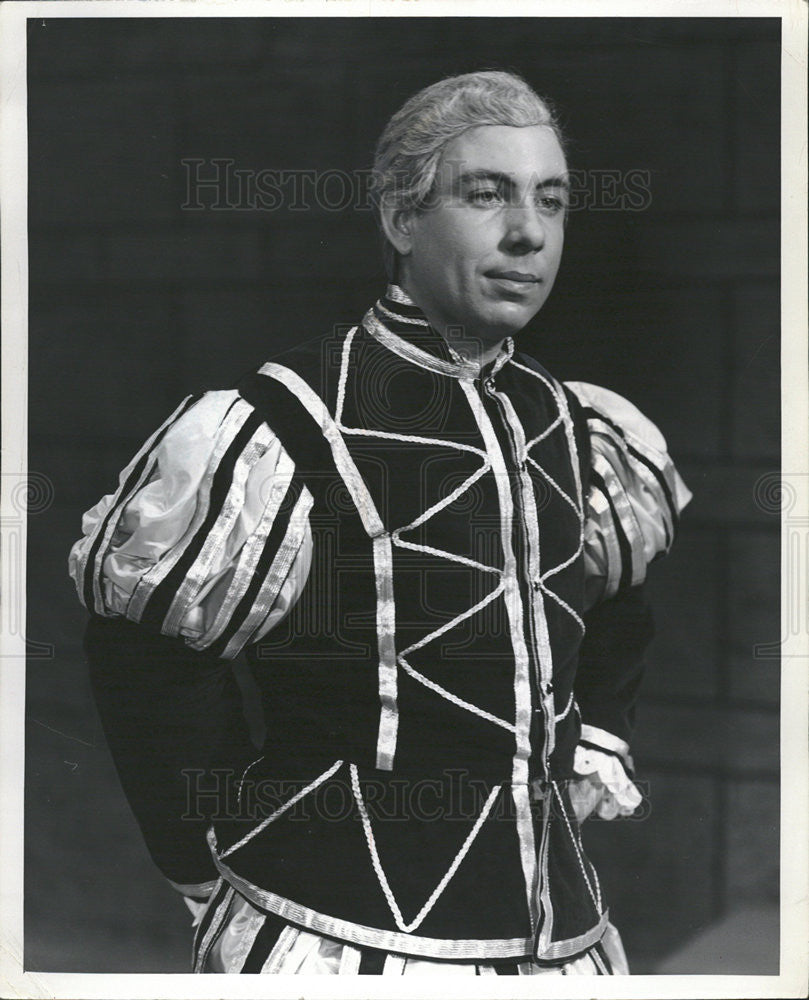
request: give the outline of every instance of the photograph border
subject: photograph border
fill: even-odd
[[[28,318],[26,21],[31,18],[111,17],[777,17],[782,20],[781,303],[782,311],[782,494],[788,482],[795,504],[782,510],[782,542],[788,526],[804,534],[803,559],[809,559],[809,374],[807,371],[807,10],[804,0],[685,0],[658,4],[650,15],[648,0],[618,0],[607,11],[598,0],[572,0],[571,3],[501,0],[495,16],[490,3],[451,0],[6,0],[0,8],[0,223],[2,224],[2,622],[0,625],[0,995],[9,997],[528,997],[543,994],[530,980],[442,979],[439,987],[414,979],[200,976],[191,974],[58,974],[23,971],[23,816],[24,816],[25,622],[25,524],[20,532],[15,487],[27,482]],[[552,993],[558,997],[805,997],[809,973],[809,633],[790,634],[788,600],[781,599],[781,974],[777,976],[632,976],[594,979],[553,978]],[[807,586],[809,566],[799,565],[796,570],[782,544],[782,597],[790,586]]]

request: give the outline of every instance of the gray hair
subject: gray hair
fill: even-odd
[[[487,125],[502,125],[520,127],[542,125],[551,128],[564,150],[564,138],[554,110],[520,76],[504,71],[483,71],[445,78],[416,93],[392,116],[377,143],[374,161],[372,190],[377,223],[383,204],[405,209],[417,209],[426,207],[434,185],[437,169],[443,150],[456,137],[471,128]],[[382,233],[386,272],[393,278],[396,251]]]

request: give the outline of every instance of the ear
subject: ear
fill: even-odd
[[[380,220],[385,237],[400,255],[406,256],[412,251],[412,230],[414,213],[412,209],[404,209],[397,206],[388,204],[381,207],[380,212]]]

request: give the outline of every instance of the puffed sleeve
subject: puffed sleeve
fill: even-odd
[[[692,497],[668,454],[665,440],[657,427],[630,402],[612,391],[586,383],[566,383],[581,403],[589,432],[591,455],[590,481],[585,513],[584,550],[586,577],[586,604],[591,606],[645,580],[648,564],[669,550],[675,538],[680,513]]]
[[[84,644],[96,705],[121,783],[154,862],[185,896],[203,899],[217,876],[204,835],[211,818],[232,807],[232,790],[258,753],[250,739],[240,690],[230,662],[244,645],[258,640],[289,611],[303,588],[309,571],[312,544],[308,516],[312,500],[278,438],[237,391],[228,389],[185,400],[144,445],[122,472],[117,490],[101,499],[83,518],[83,533],[70,552],[69,564],[80,598],[91,613]]]
[[[257,641],[285,616],[303,589],[311,563],[310,491],[296,480],[294,464],[273,432],[236,390],[225,390],[186,400],[146,443],[121,474],[117,491],[104,497],[83,516],[83,535],[72,548],[68,565],[81,600],[94,615],[123,618],[182,641],[192,649],[231,659],[248,643]]]

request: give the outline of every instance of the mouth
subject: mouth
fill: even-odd
[[[525,299],[534,294],[543,280],[537,275],[529,272],[513,271],[491,271],[486,273],[486,277],[491,281],[498,295],[519,300]]]
[[[523,284],[533,284],[538,283],[541,279],[536,275],[528,272],[510,271],[492,271],[487,273],[487,277],[495,279]]]

